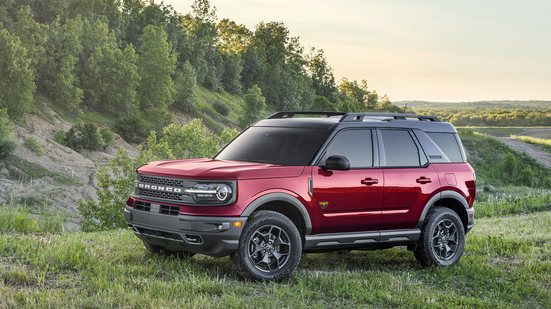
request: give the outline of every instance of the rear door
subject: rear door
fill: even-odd
[[[383,196],[382,222],[381,226],[383,230],[414,228],[425,205],[434,191],[438,189],[440,185],[437,172],[428,162],[427,158],[415,136],[410,130],[398,129],[378,129],[377,136],[379,141],[380,159],[385,184]]]
[[[351,164],[351,169],[346,171],[327,171],[318,166],[314,167],[312,174],[314,207],[318,208],[319,233],[331,233],[378,230],[380,227],[383,192],[383,176],[381,168],[374,168],[374,159],[379,155],[374,153],[373,145],[374,135],[370,129],[345,129],[336,134],[327,147],[318,165],[322,165],[327,157],[334,155],[342,155],[347,157]]]

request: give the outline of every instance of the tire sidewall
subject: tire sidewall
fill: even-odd
[[[463,254],[465,242],[465,233],[463,224],[455,212],[447,209],[439,208],[435,212],[430,218],[427,224],[423,238],[423,244],[425,251],[430,259],[431,264],[438,266],[448,266],[457,263]],[[458,246],[452,259],[443,261],[436,256],[433,249],[432,238],[435,229],[439,222],[444,219],[448,219],[454,223],[457,229],[458,237]]]
[[[236,258],[238,258],[244,267],[243,271],[246,278],[253,280],[282,280],[288,278],[299,264],[302,252],[302,243],[299,231],[291,220],[285,216],[275,212],[269,211],[263,211],[249,220],[245,226],[241,236]],[[280,269],[273,272],[262,272],[255,267],[248,255],[248,245],[255,231],[266,225],[274,225],[284,230],[288,235],[291,246],[291,251],[288,262]]]

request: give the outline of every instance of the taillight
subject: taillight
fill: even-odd
[[[135,202],[135,199],[133,197],[129,197],[126,203],[126,206],[131,207],[133,207]]]

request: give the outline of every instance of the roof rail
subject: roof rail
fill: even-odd
[[[347,113],[342,112],[338,112],[308,111],[281,111],[283,112],[278,112],[268,117],[267,119],[273,119],[290,118],[294,117],[296,115],[322,115],[327,117],[336,116],[343,116]]]
[[[384,119],[384,121],[403,120],[407,120],[408,118],[412,118],[416,119],[420,121],[425,121],[440,122],[439,118],[432,116],[423,116],[415,114],[395,113],[345,113],[338,122],[356,122],[356,121],[360,122],[364,120],[364,118],[375,117],[384,117],[389,119]]]

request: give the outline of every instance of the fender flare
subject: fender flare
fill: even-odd
[[[251,215],[254,211],[263,205],[269,202],[285,202],[290,204],[294,206],[296,210],[298,210],[302,217],[305,223],[305,235],[310,235],[312,228],[312,224],[308,213],[305,206],[301,203],[298,199],[291,195],[286,193],[269,193],[259,197],[249,204],[242,213],[241,216],[247,217]]]
[[[466,210],[469,209],[468,203],[464,196],[457,192],[449,190],[445,190],[437,193],[431,198],[429,200],[426,204],[422,212],[416,227],[421,228],[426,217],[429,211],[434,205],[437,201],[446,198],[451,198],[459,202],[463,205]]]

